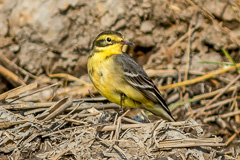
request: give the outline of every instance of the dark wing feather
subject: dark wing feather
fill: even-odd
[[[136,63],[128,54],[124,53],[123,53],[116,56],[116,62],[120,64],[123,68],[125,76],[125,80],[133,87],[143,94],[146,97],[152,101],[157,104],[159,104],[163,107],[165,111],[171,115],[170,111],[161,95],[159,91],[152,81],[148,76],[146,73],[139,64]]]

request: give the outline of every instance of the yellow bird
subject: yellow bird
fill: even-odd
[[[88,59],[88,73],[92,82],[102,96],[106,97],[110,101],[115,103],[126,107],[131,108],[141,107],[167,120],[171,121],[175,121],[171,114],[169,109],[166,104],[159,91],[152,81],[148,76],[141,66],[134,61],[130,56],[122,51],[123,45],[134,45],[134,43],[128,41],[124,41],[123,36],[119,32],[111,31],[104,31],[97,36],[93,43],[93,46]]]

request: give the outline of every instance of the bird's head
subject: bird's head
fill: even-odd
[[[135,44],[129,41],[124,41],[124,39],[121,33],[114,31],[105,31],[101,33],[100,33],[96,38],[93,43],[92,49],[96,50],[97,51],[109,50],[116,49],[122,49],[123,45],[133,45]]]

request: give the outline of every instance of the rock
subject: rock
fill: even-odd
[[[13,0],[6,0],[8,1],[4,0],[3,3],[2,7],[1,5],[0,7],[1,11],[6,12],[4,13],[8,13],[8,17],[10,12],[11,14],[11,10],[15,7],[18,2],[19,1]]]
[[[137,45],[141,46],[142,47],[153,47],[155,44],[153,37],[150,35],[144,35],[146,36],[141,36],[136,38],[134,41],[136,44]]]
[[[117,18],[116,14],[115,16],[111,15],[108,13],[104,15],[101,19],[101,25],[105,27],[103,28],[107,27],[107,28],[112,26],[115,22]]]
[[[15,53],[19,52],[20,48],[21,47],[17,44],[12,44],[14,45],[11,45],[9,49],[11,49],[9,50]]]
[[[125,19],[120,19],[122,20],[118,21],[114,27],[112,27],[112,30],[118,30],[126,26],[127,23]]]
[[[223,61],[221,55],[219,53],[215,52],[210,52],[212,53],[206,53],[202,55],[196,54],[193,55],[191,64],[190,66],[191,70],[202,72],[206,72],[215,70],[220,66],[213,64],[203,64],[198,62],[205,62],[203,61],[212,62],[221,62]],[[187,60],[186,59],[186,57],[185,59],[184,57],[182,62]]]
[[[125,29],[122,34],[124,35],[125,39],[130,40],[132,40],[134,37],[134,31],[128,30],[130,29]]]
[[[12,41],[13,40],[9,37],[7,37],[5,38],[0,36],[0,48],[7,47],[5,46],[11,45]]]
[[[134,16],[134,18],[133,16],[127,24],[129,26],[139,27],[141,24],[141,18],[138,16]]]
[[[4,14],[0,14],[0,29],[1,27],[0,32],[0,37],[2,37],[6,35],[8,31],[8,25],[6,17]]]
[[[171,22],[175,20],[173,20],[175,16],[174,14],[173,16],[173,12],[170,12],[169,7],[169,1],[163,1],[163,2],[153,6],[153,12],[152,10],[153,16],[155,21],[159,24],[159,23],[163,25],[170,26],[168,25],[172,23]]]
[[[212,25],[210,26],[203,31],[200,38],[203,42],[203,43],[207,45],[214,46],[212,47],[216,50],[219,50],[223,48],[225,46],[231,43],[230,37],[225,33],[221,31],[223,30],[218,26],[216,25]]]
[[[49,100],[50,99],[54,96],[54,91],[51,87],[50,89],[45,90],[39,93],[39,97],[40,96],[42,101],[44,102]]]
[[[231,37],[239,41],[240,39],[240,28],[238,27],[237,29],[233,30],[230,31],[229,34]],[[233,43],[229,45],[228,48],[232,50],[238,49],[240,47],[235,43]]]
[[[152,4],[148,2],[143,2],[145,3],[142,3],[141,7],[144,8],[151,8]]]
[[[21,45],[21,50],[18,55],[20,66],[24,67],[27,70],[34,74],[41,72],[42,65],[43,66],[45,66],[50,65],[50,61],[48,58],[48,57],[51,53],[48,52],[48,48],[41,45],[36,44],[34,43],[26,42]]]
[[[103,13],[105,9],[106,10],[108,11],[101,19],[101,24],[105,27],[110,27],[116,22],[119,17],[119,16],[124,14],[124,6],[122,2],[123,1],[117,0],[109,0],[105,3],[104,4],[102,10],[100,10],[100,14],[102,11]]]
[[[106,4],[105,2],[103,8],[108,10],[108,11],[111,15],[115,15],[120,16],[118,15],[124,14],[125,10],[124,7],[125,9],[125,7],[122,1],[120,0],[108,0],[107,2],[106,0]]]
[[[132,15],[136,14],[140,17],[142,17],[144,14],[144,10],[142,8],[138,7],[134,7],[130,12],[130,14],[134,14]]]
[[[153,30],[154,26],[154,24],[150,21],[146,21],[142,22],[142,23],[140,27],[140,30],[143,32],[151,32]]]
[[[236,18],[236,13],[235,15],[234,11],[231,6],[231,3],[230,3],[226,1],[213,0],[211,1],[206,1],[204,4],[203,8],[207,9],[209,11],[214,15],[219,18],[224,20],[225,21],[231,21],[235,20],[239,21]]]
[[[58,44],[59,40],[61,40],[61,37],[65,36],[63,33],[67,30],[70,23],[69,22],[67,18],[58,14],[59,10],[59,9],[66,8],[67,4],[62,1],[55,1],[57,0],[50,1],[46,1],[42,0],[38,1],[26,0],[19,0],[12,12],[9,19],[9,23],[11,28],[10,33],[12,36],[16,36],[21,39],[22,38],[27,38],[23,35],[31,36],[34,34],[41,39],[46,42],[50,44]],[[27,28],[25,32],[23,32],[23,27]],[[30,33],[32,35],[26,35]]]

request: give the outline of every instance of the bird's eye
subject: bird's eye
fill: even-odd
[[[109,37],[107,37],[107,41],[110,42],[111,42],[111,38]]]

